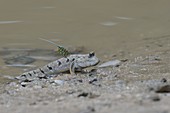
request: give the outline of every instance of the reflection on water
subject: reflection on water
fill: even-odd
[[[19,0],[13,1],[4,1],[0,5],[0,50],[3,50],[3,48],[30,49],[54,49],[56,48],[39,40],[39,38],[43,38],[55,40],[57,44],[63,45],[65,47],[69,47],[84,46],[87,50],[92,51],[90,50],[96,51],[99,57],[110,54],[112,55],[118,51],[133,52],[140,46],[144,43],[138,43],[143,39],[147,37],[151,37],[160,36],[170,33],[170,25],[168,24],[170,19],[169,10],[169,5],[170,1],[164,0],[147,1],[147,0],[138,1],[130,0],[126,1],[112,0],[95,0],[91,1],[87,0],[81,1],[75,0],[71,0],[64,1],[60,0],[56,1],[51,0],[45,1],[38,0],[36,1],[31,0],[27,1]],[[3,57],[1,54],[0,59],[1,68],[0,75],[7,74],[11,75],[23,72],[23,70],[13,68],[9,67],[4,67],[4,62]],[[39,65],[42,63],[38,63],[34,65]]]
[[[115,18],[126,20],[133,20],[135,18],[123,17],[116,16]]]
[[[23,21],[0,21],[0,24],[8,24],[19,23]]]
[[[101,23],[101,25],[108,26],[113,26],[119,24],[115,22],[107,21],[109,22],[105,22]]]

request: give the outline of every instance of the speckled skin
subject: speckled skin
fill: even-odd
[[[75,71],[79,70],[79,71],[83,69],[84,68],[88,67],[93,66],[99,63],[99,59],[95,56],[94,52],[92,52],[88,54],[74,54],[67,57],[64,57],[59,59],[44,66],[35,70],[34,70],[27,72],[24,73],[17,77],[15,78],[22,81],[31,81],[35,79],[47,78],[51,76],[56,75],[56,74],[68,71],[70,71],[71,74],[74,74],[75,72]]]

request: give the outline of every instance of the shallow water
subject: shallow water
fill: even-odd
[[[138,51],[140,46],[141,47],[145,46],[145,42],[142,41],[147,38],[157,38],[163,36],[168,36],[170,33],[170,26],[169,22],[170,18],[169,12],[170,6],[169,8],[170,1],[166,0],[150,0],[152,1],[144,0],[139,1],[133,0],[92,0],[69,0],[65,1],[61,0],[53,1],[55,0],[39,0],[35,1],[31,0],[27,1],[19,0],[12,1],[2,0],[0,2],[0,50],[3,50],[3,48],[26,49],[33,49],[37,48],[46,49],[56,49],[56,47],[50,44],[43,41],[39,40],[39,38],[46,38],[66,47],[84,46],[87,50],[91,51],[95,51],[99,57],[104,58],[103,56],[108,55],[113,55],[120,51],[141,54],[144,50]],[[0,82],[3,75],[16,75],[24,71],[23,69],[14,68],[5,66],[4,60],[2,54],[0,57],[0,76]],[[39,62],[35,65],[40,65],[43,63]]]

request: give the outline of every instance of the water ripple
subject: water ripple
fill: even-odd
[[[10,24],[24,22],[22,21],[0,21],[0,24]]]

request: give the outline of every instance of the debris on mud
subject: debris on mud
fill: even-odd
[[[167,85],[165,85],[160,87],[155,91],[158,93],[170,93],[170,84],[169,84]]]
[[[102,64],[97,67],[102,68],[111,66],[115,67],[120,66],[118,65],[122,62],[119,60],[111,60],[113,61],[109,61]]]
[[[83,92],[77,95],[79,96],[76,97],[87,97],[92,99],[93,98],[99,97],[100,95],[95,94],[91,92],[87,93],[89,92]]]

